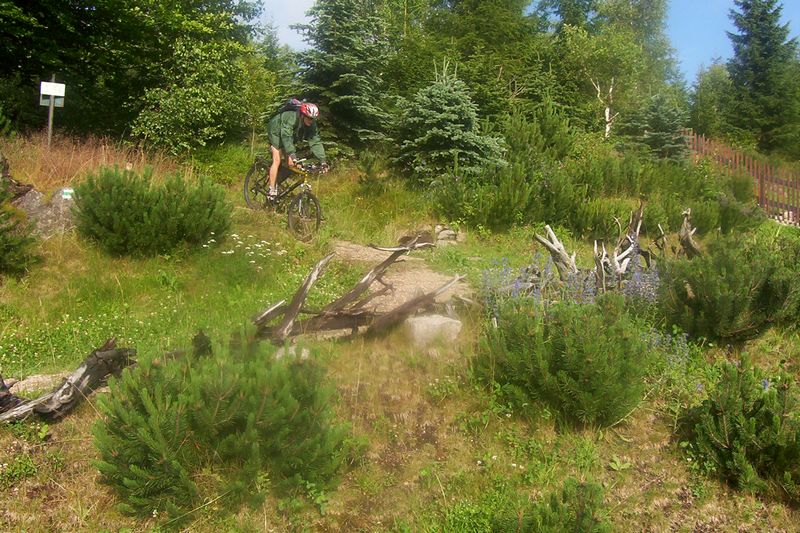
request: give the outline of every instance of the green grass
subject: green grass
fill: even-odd
[[[60,370],[74,365],[109,337],[117,337],[119,345],[134,347],[142,354],[154,354],[186,345],[197,330],[202,329],[213,338],[222,339],[248,322],[251,316],[278,300],[291,297],[314,263],[324,255],[326,247],[300,244],[282,229],[276,215],[236,210],[235,228],[229,235],[198,250],[183,250],[173,255],[146,259],[112,258],[73,234],[42,243],[43,265],[21,281],[10,279],[0,288],[0,375],[16,376]],[[321,306],[335,298],[356,281],[361,273],[342,263],[333,263],[309,297],[309,306]]]

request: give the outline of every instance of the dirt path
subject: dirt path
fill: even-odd
[[[450,281],[455,274],[447,275],[436,272],[429,268],[422,257],[426,252],[422,251],[406,256],[388,269],[384,276],[384,281],[395,288],[388,294],[376,298],[375,303],[378,311],[385,311],[403,303],[420,293],[432,291]],[[365,272],[392,254],[346,241],[338,241],[333,244],[337,259],[353,262],[364,263]],[[470,287],[462,280],[440,296],[437,301],[444,302],[456,295],[469,297],[471,292]],[[371,289],[376,290],[380,288],[380,283],[374,283]]]

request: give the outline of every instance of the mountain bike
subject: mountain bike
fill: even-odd
[[[306,160],[296,160],[294,166],[281,165],[277,178],[278,195],[273,198],[268,197],[270,160],[258,155],[244,179],[244,200],[250,209],[264,209],[287,213],[289,230],[301,240],[308,240],[318,231],[322,218],[321,206],[318,199],[313,193],[307,179],[311,176],[325,171],[322,165],[302,163]]]

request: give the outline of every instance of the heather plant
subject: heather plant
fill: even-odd
[[[675,260],[662,262],[663,283],[660,298],[660,307],[668,323],[676,325],[693,337],[737,344],[759,335],[774,323],[791,323],[797,315],[800,280],[790,259],[775,253],[774,247],[763,241],[742,241],[741,237],[736,239],[721,237],[709,243],[706,254],[692,260]]]
[[[719,380],[707,399],[701,404],[683,412],[680,422],[685,441],[682,445],[693,460],[699,462],[703,471],[713,474],[743,491],[778,494],[795,503],[800,502],[800,396],[791,376],[783,373],[768,377],[751,364],[746,355],[738,364],[724,363]]]
[[[141,175],[117,169],[104,168],[96,175],[92,174],[75,189],[76,226],[81,234],[97,243],[107,252],[113,255],[129,255],[148,256],[171,251],[182,243],[191,246],[201,246],[213,235],[221,236],[229,229],[231,209],[224,198],[224,190],[202,177],[197,185],[191,185],[178,175],[171,176],[162,184],[153,183],[151,171],[146,171]]]
[[[514,301],[502,306],[497,321],[497,328],[488,330],[473,365],[476,375],[485,382],[498,384],[503,393],[519,406],[538,400],[563,415],[565,420],[582,425],[609,426],[622,420],[642,399],[645,388],[644,377],[648,370],[647,350],[639,325],[625,313],[623,297],[606,293],[594,299],[595,303],[582,304],[565,302],[544,306],[529,301]]]
[[[10,203],[11,196],[3,181],[0,181],[0,274],[7,274],[18,275],[22,274],[33,264],[36,259],[31,249],[33,241],[18,212],[13,209]]]
[[[280,357],[273,346],[246,342],[210,356],[197,355],[175,360],[142,361],[137,368],[123,372],[121,378],[112,382],[111,393],[100,400],[99,409],[103,417],[95,426],[95,445],[101,454],[97,466],[105,482],[115,490],[121,501],[120,508],[127,513],[145,515],[165,513],[176,521],[203,496],[224,498],[233,507],[240,502],[258,502],[270,488],[301,493],[311,487],[318,493],[334,486],[337,475],[357,451],[348,426],[338,421],[334,413],[334,390],[326,381],[324,368],[315,357],[305,359],[288,355]],[[204,482],[197,475],[209,469],[215,470],[214,483]]]

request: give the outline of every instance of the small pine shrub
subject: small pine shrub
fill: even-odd
[[[567,421],[584,425],[608,426],[624,418],[642,399],[645,388],[644,377],[648,369],[644,338],[638,326],[624,311],[624,299],[616,294],[598,297],[595,304],[560,303],[544,308],[528,301],[506,304],[500,310],[497,329],[490,329],[474,362],[475,374],[485,382],[498,384],[510,400],[521,406],[534,400],[539,400],[562,414]]]
[[[741,490],[760,493],[769,492],[781,494],[794,503],[800,503],[800,396],[790,375],[767,378],[744,357],[739,365],[725,363],[719,382],[703,403],[684,412],[680,422],[688,451],[694,460],[699,461],[703,470],[713,473]]]
[[[487,491],[478,501],[460,501],[446,509],[441,523],[432,524],[423,529],[428,533],[450,532],[481,533],[503,533],[507,532],[528,533],[561,533],[565,532],[596,533],[603,533],[611,531],[611,527],[607,520],[602,486],[593,482],[579,482],[573,478],[567,478],[559,489],[553,492],[546,498],[532,503],[527,501],[520,507],[516,496],[507,485]]]
[[[564,483],[560,491],[552,493],[548,501],[534,503],[523,513],[505,521],[505,526],[510,529],[495,528],[495,531],[517,531],[521,533],[559,533],[563,532],[604,533],[613,531],[605,516],[603,489],[599,484],[591,482],[583,483],[579,482],[573,478],[568,478]]]
[[[140,176],[128,171],[121,171],[117,168],[104,168],[96,175],[92,174],[75,189],[76,227],[81,234],[99,244],[104,250],[113,255],[131,255],[148,256],[171,251],[182,243],[192,246],[197,246],[207,241],[211,235],[222,236],[230,226],[231,207],[224,200],[224,190],[204,178],[194,187],[177,175],[170,177],[161,186],[152,182],[150,170]]]
[[[94,427],[95,443],[101,458],[97,465],[105,482],[114,488],[121,500],[120,509],[127,513],[145,515],[164,512],[175,519],[195,505],[201,496],[216,491],[232,505],[245,501],[257,502],[267,488],[262,481],[268,477],[272,486],[283,491],[308,489],[311,485],[319,492],[331,487],[342,468],[358,451],[350,436],[349,427],[336,419],[333,409],[335,391],[325,380],[325,369],[313,358],[302,360],[287,356],[277,360],[274,347],[250,343],[243,348],[208,357],[140,364],[136,369],[124,371],[120,379],[112,382],[111,393],[100,400],[99,409],[104,418]],[[198,473],[212,468],[218,482],[210,486],[197,478]]]
[[[742,236],[731,238],[720,238],[710,242],[704,255],[691,261],[679,259],[662,263],[662,292],[660,296],[660,308],[668,322],[678,326],[692,337],[737,344],[756,337],[773,324],[782,322],[791,323],[792,317],[797,317],[798,295],[800,280],[793,262],[789,260],[782,264],[781,256],[767,241],[741,242]]]
[[[4,183],[0,180],[0,274],[21,275],[37,260],[30,248],[34,241],[23,224],[19,214],[12,207],[10,203],[11,196]]]

